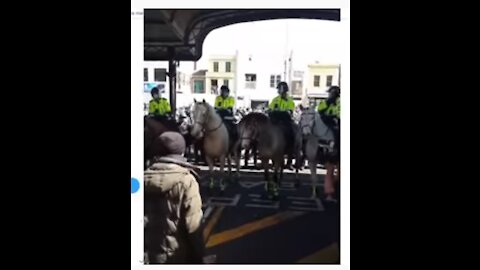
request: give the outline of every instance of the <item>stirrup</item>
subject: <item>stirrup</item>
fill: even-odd
[[[226,185],[223,179],[220,179],[220,190],[223,191],[225,190],[226,186]]]
[[[212,189],[214,188],[214,179],[212,178],[210,178],[209,183],[209,188]]]

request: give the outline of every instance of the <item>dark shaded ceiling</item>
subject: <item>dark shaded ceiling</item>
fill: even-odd
[[[171,59],[179,61],[196,61],[200,59],[202,55],[202,48],[205,37],[213,30],[225,26],[243,22],[257,21],[275,19],[295,18],[300,19],[314,19],[340,21],[340,9],[321,9],[261,10],[171,10],[147,9],[144,12],[144,61],[167,61]]]

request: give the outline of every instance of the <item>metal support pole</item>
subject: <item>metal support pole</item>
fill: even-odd
[[[338,85],[341,89],[341,64],[339,64],[338,71]]]
[[[169,86],[170,104],[172,111],[172,115],[175,116],[176,112],[176,64],[174,60],[175,54],[175,50],[173,47],[169,47],[169,68],[168,72],[169,80]]]

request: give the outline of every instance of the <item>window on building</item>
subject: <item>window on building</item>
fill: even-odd
[[[204,81],[202,80],[194,80],[194,93],[204,94],[205,92]]]
[[[314,75],[314,87],[319,87],[320,85],[320,76],[318,75]]]
[[[148,82],[148,68],[144,68],[144,82]]]
[[[271,88],[275,88],[276,84],[275,83],[275,75],[271,75],[270,78],[270,86]]]
[[[281,81],[281,75],[277,75],[276,77],[276,81],[275,88]]]
[[[223,86],[224,85],[228,87],[229,87],[229,80],[224,80],[223,82]]]
[[[225,72],[231,72],[231,62],[226,62],[225,65]]]
[[[214,72],[218,72],[219,70],[219,63],[218,62],[214,62],[213,65]]]
[[[212,79],[211,82],[211,94],[217,94],[218,84],[218,80],[216,79]]]
[[[328,75],[327,78],[326,82],[326,86],[328,87],[332,86],[333,75],[332,77],[332,75]]]
[[[245,78],[247,79],[244,79],[248,82],[256,82],[256,74],[245,74]]]
[[[292,81],[291,90],[292,95],[297,96],[301,96],[303,92],[303,85],[302,81]]]
[[[247,89],[256,89],[256,74],[245,74],[245,82],[246,80],[245,87]]]
[[[155,69],[154,70],[154,81],[159,82],[166,82],[166,69],[161,68],[157,68]]]

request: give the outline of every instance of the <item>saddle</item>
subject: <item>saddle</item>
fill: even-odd
[[[175,119],[170,118],[166,116],[149,116],[152,118],[166,126],[168,129],[179,132],[179,127]]]
[[[236,118],[235,118],[230,110],[226,110],[218,109],[217,112],[221,118],[227,130],[232,142],[237,140],[236,139],[237,135],[236,122]]]
[[[268,114],[272,124],[279,126],[282,130],[284,134],[289,152],[293,151],[295,139],[294,122],[289,113],[284,111],[272,111]]]

